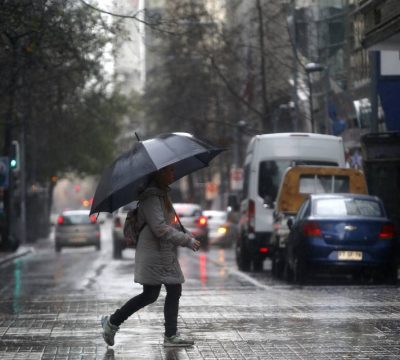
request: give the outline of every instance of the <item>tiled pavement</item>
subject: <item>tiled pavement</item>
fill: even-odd
[[[18,297],[18,286],[14,286],[14,295],[0,296],[0,359],[194,359],[247,359],[400,359],[400,310],[399,289],[394,287],[358,286],[307,286],[299,289],[288,286],[268,286],[230,269],[220,268],[225,272],[222,284],[209,279],[208,286],[190,280],[186,284],[181,302],[179,325],[182,332],[195,338],[196,346],[185,349],[164,349],[161,340],[163,324],[163,301],[159,301],[140,311],[126,322],[117,335],[115,347],[107,349],[100,336],[99,319],[102,314],[109,313],[121,304],[121,296],[92,290],[62,294],[48,294],[32,297]]]
[[[186,291],[181,307],[179,324],[182,330],[196,339],[196,346],[186,349],[164,349],[161,342],[162,322],[162,301],[138,313],[126,322],[117,335],[115,349],[107,349],[100,337],[98,320],[101,314],[109,312],[120,303],[112,298],[95,299],[89,294],[84,295],[46,296],[31,301],[27,299],[17,305],[11,300],[1,302],[1,313],[9,313],[11,308],[20,312],[18,316],[0,316],[0,359],[7,359],[247,359],[400,359],[400,328],[399,301],[390,298],[383,305],[380,299],[382,294],[376,294],[377,298],[367,289],[360,291],[360,295],[341,305],[341,299],[334,300],[335,289],[328,289],[319,299],[320,305],[313,300],[315,293],[312,289],[301,291],[297,300],[289,300],[284,290],[272,291],[248,288],[236,290],[234,296],[228,292],[193,290]],[[369,302],[363,301],[362,296],[370,296]],[[281,301],[275,300],[281,292]]]

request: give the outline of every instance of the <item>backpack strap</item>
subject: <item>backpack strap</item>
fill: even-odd
[[[187,232],[185,228],[183,226],[178,215],[177,214],[173,206],[172,205],[172,209],[175,216],[180,226],[180,230],[184,233],[186,233]],[[159,196],[159,199],[161,204],[162,210],[163,210],[165,219],[167,219],[168,218],[166,213],[164,204],[163,203],[163,197],[161,196]]]
[[[144,217],[142,213],[143,223],[139,229],[137,235],[137,236],[139,240],[139,236],[141,232],[145,227],[147,224],[145,217]],[[138,211],[138,216],[139,214],[140,204],[140,200],[139,200],[136,205],[136,207]]]

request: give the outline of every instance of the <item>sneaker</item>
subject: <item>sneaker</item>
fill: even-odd
[[[170,337],[164,336],[164,347],[183,347],[192,346],[194,345],[194,341],[189,339],[184,338],[178,334],[177,334]]]
[[[103,329],[103,338],[107,345],[112,346],[114,345],[114,338],[116,333],[119,329],[119,327],[110,323],[109,318],[109,316],[102,316],[101,321],[101,325]]]

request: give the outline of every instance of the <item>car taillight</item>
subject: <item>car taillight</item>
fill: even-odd
[[[390,239],[395,237],[395,229],[394,224],[384,224],[381,229],[379,236],[380,239]]]
[[[117,216],[114,220],[114,226],[118,228],[121,228],[122,227],[122,223],[120,218],[118,217]]]
[[[247,213],[248,219],[248,231],[250,232],[254,232],[255,224],[255,203],[253,200],[249,200],[248,205],[248,209]]]
[[[312,222],[307,222],[303,224],[303,234],[310,237],[313,236],[321,236],[321,230],[318,223],[316,222],[310,221]]]
[[[97,216],[95,215],[91,215],[90,218],[91,223],[96,223],[97,219]]]
[[[202,227],[207,226],[207,217],[203,216],[200,216],[196,221],[197,224]]]
[[[65,219],[64,218],[63,216],[59,216],[57,220],[57,223],[60,225],[64,224]]]

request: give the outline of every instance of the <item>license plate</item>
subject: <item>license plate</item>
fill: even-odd
[[[349,260],[353,260],[358,261],[362,260],[362,252],[358,251],[339,251],[338,254],[338,260],[345,260],[343,261]]]
[[[73,242],[78,243],[85,242],[86,240],[86,238],[84,237],[75,237],[70,240]]]

